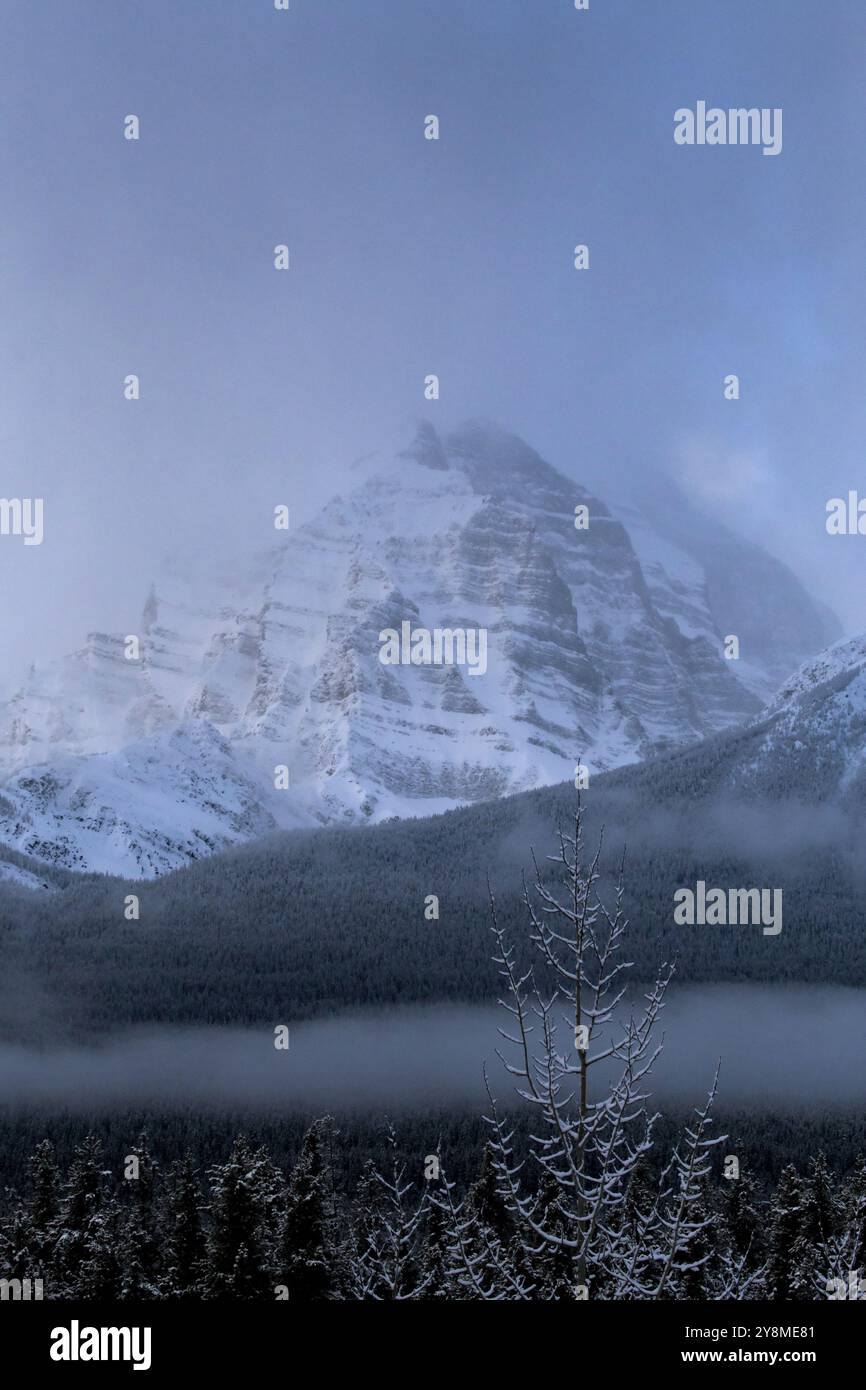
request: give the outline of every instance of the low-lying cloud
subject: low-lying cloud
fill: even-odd
[[[496,1007],[421,1006],[307,1022],[290,1028],[290,1049],[277,1052],[271,1029],[196,1028],[134,1031],[94,1046],[36,1050],[17,1045],[0,1047],[0,1104],[84,1111],[183,1104],[209,1109],[324,1110],[331,1108],[422,1108],[439,1104],[485,1106],[482,1067],[486,1061],[493,1091],[502,1103],[513,1101],[513,1084],[496,1055],[496,1049],[511,1050],[496,1031],[509,1021]],[[702,1101],[721,1058],[720,1103],[816,1110],[864,1103],[863,1059],[866,1054],[866,995],[862,990],[812,986],[769,987],[740,984],[673,987],[663,1017],[665,1048],[653,1074],[654,1101]],[[563,1050],[568,1047],[569,1028],[562,1027]]]

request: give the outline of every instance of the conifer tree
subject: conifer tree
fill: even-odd
[[[800,1239],[804,1246],[810,1249],[818,1249],[835,1233],[838,1217],[839,1205],[835,1189],[835,1180],[828,1167],[825,1154],[821,1151],[811,1159],[806,1179],[803,1184],[802,1221]]]
[[[131,1278],[144,1287],[151,1287],[156,1278],[160,1255],[155,1227],[154,1197],[158,1169],[150,1152],[146,1134],[142,1133],[124,1160],[124,1194],[127,1198],[124,1228],[124,1240],[127,1263]],[[134,1171],[134,1176],[129,1175],[128,1171]]]
[[[435,1186],[428,1190],[420,1264],[420,1282],[422,1286],[420,1297],[426,1301],[436,1301],[451,1300],[459,1297],[459,1286],[453,1278],[449,1252],[448,1229],[445,1210],[437,1198]]]
[[[76,1294],[83,1299],[109,1301],[132,1297],[145,1297],[145,1282],[135,1239],[130,1237],[129,1215],[113,1197],[108,1197],[90,1217],[82,1242],[81,1256],[76,1279]]]
[[[29,1162],[30,1192],[30,1215],[34,1228],[37,1232],[46,1233],[50,1230],[59,1213],[61,1179],[53,1145],[47,1139],[39,1143]]]
[[[770,1205],[766,1286],[769,1299],[785,1302],[795,1296],[798,1258],[796,1246],[802,1223],[803,1186],[800,1178],[793,1166],[789,1164],[782,1172]]]
[[[24,1203],[16,1200],[8,1206],[0,1230],[0,1268],[3,1272],[2,1276],[9,1279],[44,1278],[44,1267],[38,1256],[37,1237],[30,1214]]]
[[[161,1220],[163,1255],[162,1263],[167,1292],[172,1295],[181,1296],[192,1294],[201,1275],[205,1244],[200,1211],[201,1197],[197,1175],[191,1155],[187,1152],[183,1159],[172,1165],[166,1177]]]
[[[824,1153],[820,1152],[811,1159],[806,1177],[802,1183],[802,1193],[800,1225],[793,1252],[796,1267],[792,1279],[792,1295],[801,1300],[813,1299],[816,1286],[826,1285],[830,1249],[838,1227],[840,1204],[835,1189],[835,1181],[828,1167]]]
[[[236,1139],[226,1164],[212,1166],[209,1172],[211,1186],[210,1229],[207,1247],[207,1268],[203,1291],[209,1297],[234,1297],[246,1299],[265,1296],[269,1291],[266,1250],[262,1229],[262,1214],[256,1159],[244,1135]]]
[[[93,1257],[95,1244],[99,1237],[99,1221],[107,1186],[113,1175],[103,1168],[103,1156],[101,1142],[94,1136],[90,1135],[76,1147],[62,1190],[58,1237],[54,1249],[54,1269],[56,1278],[76,1291],[82,1262]]]
[[[723,1180],[722,1187],[721,1212],[733,1251],[746,1259],[747,1267],[754,1269],[762,1262],[765,1243],[764,1236],[765,1215],[761,1210],[755,1182],[751,1175],[741,1169],[739,1178]]]
[[[102,1145],[96,1137],[91,1135],[75,1148],[74,1155],[63,1190],[63,1225],[66,1230],[75,1233],[85,1230],[90,1219],[101,1206],[106,1179],[110,1176],[103,1167]]]
[[[504,1244],[514,1235],[514,1228],[506,1203],[497,1185],[497,1176],[492,1147],[489,1141],[484,1146],[479,1176],[468,1192],[466,1203],[467,1214],[482,1223]]]
[[[278,1279],[287,1287],[290,1300],[309,1301],[330,1298],[335,1293],[336,1277],[333,1247],[335,1238],[333,1177],[324,1155],[326,1139],[330,1132],[330,1121],[323,1119],[314,1123],[306,1133],[300,1155],[291,1174],[285,1198],[285,1208],[278,1252]]]

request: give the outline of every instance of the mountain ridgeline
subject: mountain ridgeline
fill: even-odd
[[[489,425],[470,424],[442,439],[430,425],[367,464],[369,475],[346,497],[335,497],[315,520],[288,533],[239,572],[207,581],[162,575],[124,634],[91,633],[80,652],[28,676],[0,710],[0,841],[42,863],[146,879],[280,829],[374,823],[395,816],[424,816],[566,780],[581,757],[598,773],[681,747],[754,718],[789,673],[839,636],[837,624],[782,564],[677,502],[613,511],[515,437]],[[484,633],[485,670],[468,671],[458,663],[382,664],[381,633],[413,628]],[[725,660],[725,640],[739,636],[739,660]]]

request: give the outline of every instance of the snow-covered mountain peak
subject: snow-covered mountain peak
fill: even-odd
[[[92,633],[80,651],[28,677],[0,710],[0,838],[28,855],[147,875],[275,826],[432,813],[457,804],[570,778],[580,756],[597,772],[698,738],[755,716],[780,676],[837,635],[785,568],[727,533],[709,531],[702,540],[648,511],[617,515],[513,434],[476,420],[444,436],[423,421],[386,451],[367,456],[356,487],[231,576],[207,582],[167,571],[143,597],[138,650],[130,656],[126,634]],[[382,634],[403,626],[485,635],[484,670],[459,661],[382,664]],[[742,629],[742,662],[724,660],[723,638]],[[760,584],[767,631],[749,603]],[[574,526],[578,503],[588,508],[589,528]],[[739,584],[725,577],[734,567],[749,577]]]

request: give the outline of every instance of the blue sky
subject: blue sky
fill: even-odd
[[[692,498],[790,563],[852,630],[866,627],[863,538],[825,536],[826,499],[866,485],[864,442],[864,10],[849,0],[592,0],[588,14],[562,0],[293,0],[288,14],[262,0],[1,0],[0,175],[5,194],[0,233],[1,496],[44,496],[46,539],[40,548],[0,539],[4,669],[77,645],[90,626],[132,629],[162,548],[231,557],[269,542],[272,505],[287,501],[299,520],[350,480],[349,463],[388,436],[396,420],[420,411],[445,428],[468,416],[488,416],[521,433],[552,463],[603,493],[682,485]],[[753,147],[679,147],[673,143],[673,111],[697,103],[783,108],[783,153],[770,159]],[[441,376],[441,401],[425,406],[422,380],[431,371]],[[128,372],[141,376],[141,401],[125,402],[121,385]],[[741,376],[741,400],[725,401],[721,382],[731,371]],[[290,245],[292,270],[273,271],[273,245]],[[572,269],[575,243],[590,244],[591,270]],[[141,140],[122,139],[128,112],[141,117]],[[423,140],[424,116],[440,116],[441,140]]]

